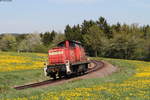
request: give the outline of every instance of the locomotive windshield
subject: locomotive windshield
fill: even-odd
[[[81,45],[82,44],[76,41],[69,41],[69,47],[73,48],[77,46],[82,47]],[[62,41],[64,42],[60,42],[57,46],[58,47],[66,47],[66,41]]]
[[[65,47],[65,42],[61,42],[63,43],[60,43],[56,46],[59,47]]]

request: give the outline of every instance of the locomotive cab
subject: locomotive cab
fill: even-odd
[[[60,47],[65,48],[74,48],[79,45],[80,45],[80,43],[76,41],[62,41],[64,42],[59,42],[61,43],[57,44],[57,47],[59,47],[62,48]]]
[[[87,57],[86,57],[84,49],[81,45],[82,44],[76,41],[71,41],[65,40],[67,41],[59,42],[61,43],[57,44],[57,47],[49,50],[48,53],[48,63],[44,69],[46,75],[54,78],[54,80],[57,76],[61,78],[63,76],[67,76],[71,74],[77,74],[83,72],[83,73],[87,70],[88,66],[87,68],[89,62],[87,61]]]

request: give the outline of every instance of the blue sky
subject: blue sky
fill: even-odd
[[[141,25],[146,24],[150,24],[150,13],[148,12],[150,8],[150,1],[148,0],[12,0],[12,2],[0,2],[0,33],[8,33],[12,32],[14,33],[35,32],[42,32],[54,30],[63,32],[64,29],[67,24],[73,25],[76,24],[81,24],[85,18],[87,20],[93,19],[91,20],[96,20],[101,16],[105,17],[108,21],[108,23],[113,24],[117,23],[118,22],[130,24],[135,23],[137,23]]]

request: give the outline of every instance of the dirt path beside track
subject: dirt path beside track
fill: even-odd
[[[100,66],[102,67],[98,70],[91,73],[85,75],[72,78],[60,81],[57,82],[52,84],[47,85],[46,87],[49,86],[51,86],[63,84],[71,82],[78,80],[80,80],[92,78],[99,78],[107,76],[112,74],[112,73],[117,71],[117,67],[116,67],[109,63],[105,61],[101,61],[102,63],[96,66]],[[91,65],[94,66],[93,62]]]
[[[117,71],[117,67],[116,67],[109,63],[105,61],[93,61],[95,60],[91,61],[92,63],[90,64],[90,68],[88,69],[91,69],[87,74],[76,77],[66,79],[50,80],[45,81],[37,83],[30,84],[28,85],[24,85],[22,88],[22,89],[20,88],[22,87],[14,87],[19,90],[20,90],[24,89],[27,88],[36,87],[40,88],[42,87],[53,86],[62,84],[72,82],[77,80],[81,80],[91,78],[99,78],[107,76],[112,74],[112,73]],[[39,83],[42,84],[44,85],[39,85]],[[92,72],[92,69],[96,69],[94,70]]]
[[[86,75],[81,77],[81,78],[85,78],[83,79],[88,78],[99,78],[107,76],[111,74],[112,74],[112,73],[117,71],[117,67],[116,67],[109,63],[105,61],[102,61],[104,65],[103,66],[102,68],[92,73],[90,73]]]

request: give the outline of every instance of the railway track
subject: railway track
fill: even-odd
[[[30,88],[38,87],[46,85],[54,84],[61,81],[67,81],[71,79],[72,78],[67,79],[65,78],[61,78],[63,79],[58,79],[54,80],[50,79],[52,80],[48,80],[36,83],[25,85],[14,87],[14,89],[19,90]],[[102,68],[103,66],[104,68],[104,63],[101,61],[92,60],[89,62],[94,63],[94,67],[90,68],[89,68],[87,72],[85,72],[85,75],[89,74],[98,70]]]

